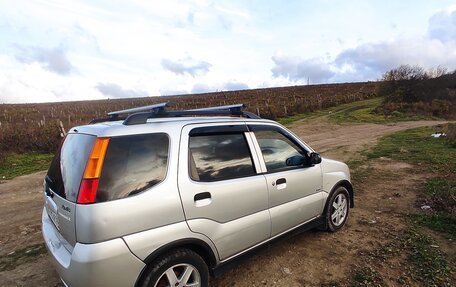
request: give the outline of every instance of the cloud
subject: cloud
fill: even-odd
[[[73,67],[62,48],[57,48],[47,49],[39,47],[31,46],[20,46],[22,45],[14,45],[16,54],[15,55],[16,59],[21,62],[27,64],[36,62],[41,64],[44,68],[52,72],[62,75],[68,75],[73,69]]]
[[[249,86],[245,83],[240,82],[236,81],[228,81],[221,84],[215,85],[210,85],[203,83],[196,83],[191,90],[191,93],[205,93],[221,91],[225,91],[242,90],[249,89]]]
[[[85,78],[78,74],[75,74],[68,77],[59,75],[44,68],[40,63],[36,62],[28,64],[21,64],[12,56],[4,55],[0,54],[0,67],[6,67],[5,71],[0,70],[0,103],[23,103],[54,102],[78,100],[89,100],[107,98],[94,88],[93,81]]]
[[[139,90],[125,89],[118,85],[114,83],[98,83],[95,88],[104,95],[109,97],[118,98],[139,97],[143,97],[147,96],[147,92]]]
[[[230,91],[231,90],[242,90],[249,89],[249,86],[245,83],[234,81],[228,81],[223,85],[223,89],[226,90]]]
[[[198,75],[206,74],[212,66],[210,63],[203,61],[195,61],[190,58],[186,58],[188,59],[183,59],[174,61],[167,59],[162,59],[161,64],[163,68],[176,74],[181,75],[188,74],[194,77]]]
[[[307,81],[308,78],[312,83],[320,83],[329,81],[335,74],[331,69],[330,65],[322,60],[316,58],[306,59],[302,59],[295,57],[289,57],[281,55],[277,55],[272,57],[273,63],[274,61],[274,66],[271,70],[274,77],[283,77],[288,78],[293,81]]]
[[[429,19],[429,23],[428,34],[431,39],[437,39],[443,42],[447,42],[456,41],[456,5],[450,7],[447,9],[436,13]]]
[[[188,91],[184,89],[166,88],[161,88],[159,89],[160,95],[164,96],[173,95],[183,95],[188,94]]]
[[[456,69],[456,5],[445,10],[435,13],[429,20],[428,33],[420,37],[398,38],[386,41],[368,42],[341,51],[332,58],[322,59],[313,58],[305,59],[297,57],[285,56],[280,54],[272,57],[274,64],[271,70],[274,78],[282,77],[295,82],[305,82],[308,76],[311,83],[332,82],[347,82],[373,80],[379,79],[385,72],[403,64],[420,65],[426,69],[441,66],[452,70]]]
[[[371,43],[358,46],[352,49],[348,49],[339,54],[333,63],[338,68],[342,70],[344,67],[348,70],[347,74],[351,74],[355,80],[375,79],[380,77],[383,73],[402,64],[420,65],[426,68],[430,68],[440,66],[452,69],[456,69],[456,52],[455,54],[456,45],[449,43],[445,44],[436,40],[425,38],[419,38],[417,39],[401,39],[389,42]]]
[[[203,93],[214,92],[218,90],[216,88],[203,83],[196,83],[191,90],[191,93]]]

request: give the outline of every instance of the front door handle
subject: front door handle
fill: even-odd
[[[199,193],[194,196],[194,202],[196,207],[200,207],[208,205],[212,202],[212,198],[210,193],[208,192],[201,192],[203,193]]]

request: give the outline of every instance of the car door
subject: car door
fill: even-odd
[[[212,240],[218,251],[220,260],[224,260],[269,238],[271,226],[268,205],[268,191],[265,177],[261,174],[257,155],[253,152],[252,141],[248,133],[247,126],[243,123],[230,125],[226,124],[201,124],[184,126],[181,135],[178,184],[187,223],[192,231],[203,234]]]
[[[248,126],[259,149],[260,161],[263,160],[264,175],[267,181],[269,197],[269,208],[271,216],[271,236],[277,235],[314,218],[321,214],[323,206],[322,175],[320,165],[312,165],[308,164],[311,150],[300,142],[297,138],[285,129],[277,125],[265,124],[256,124]]]

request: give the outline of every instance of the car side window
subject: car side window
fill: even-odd
[[[189,175],[194,181],[209,182],[218,181],[243,177],[251,176],[256,174],[248,145],[244,133],[229,133],[227,134],[199,134],[190,136],[189,143]]]
[[[304,164],[308,157],[307,152],[295,143],[285,134],[274,128],[268,129],[266,125],[265,127],[258,128],[253,130],[261,150],[266,166],[268,172],[273,172],[285,170],[296,167],[298,164],[291,164],[292,162],[296,162],[296,159],[301,159],[300,167]]]

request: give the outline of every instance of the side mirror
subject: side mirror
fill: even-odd
[[[300,166],[304,164],[305,160],[303,156],[299,155],[295,155],[295,156],[290,157],[286,159],[286,165],[289,166]]]
[[[309,159],[310,164],[314,165],[316,164],[320,164],[322,160],[320,154],[313,152],[310,155],[310,161]]]

